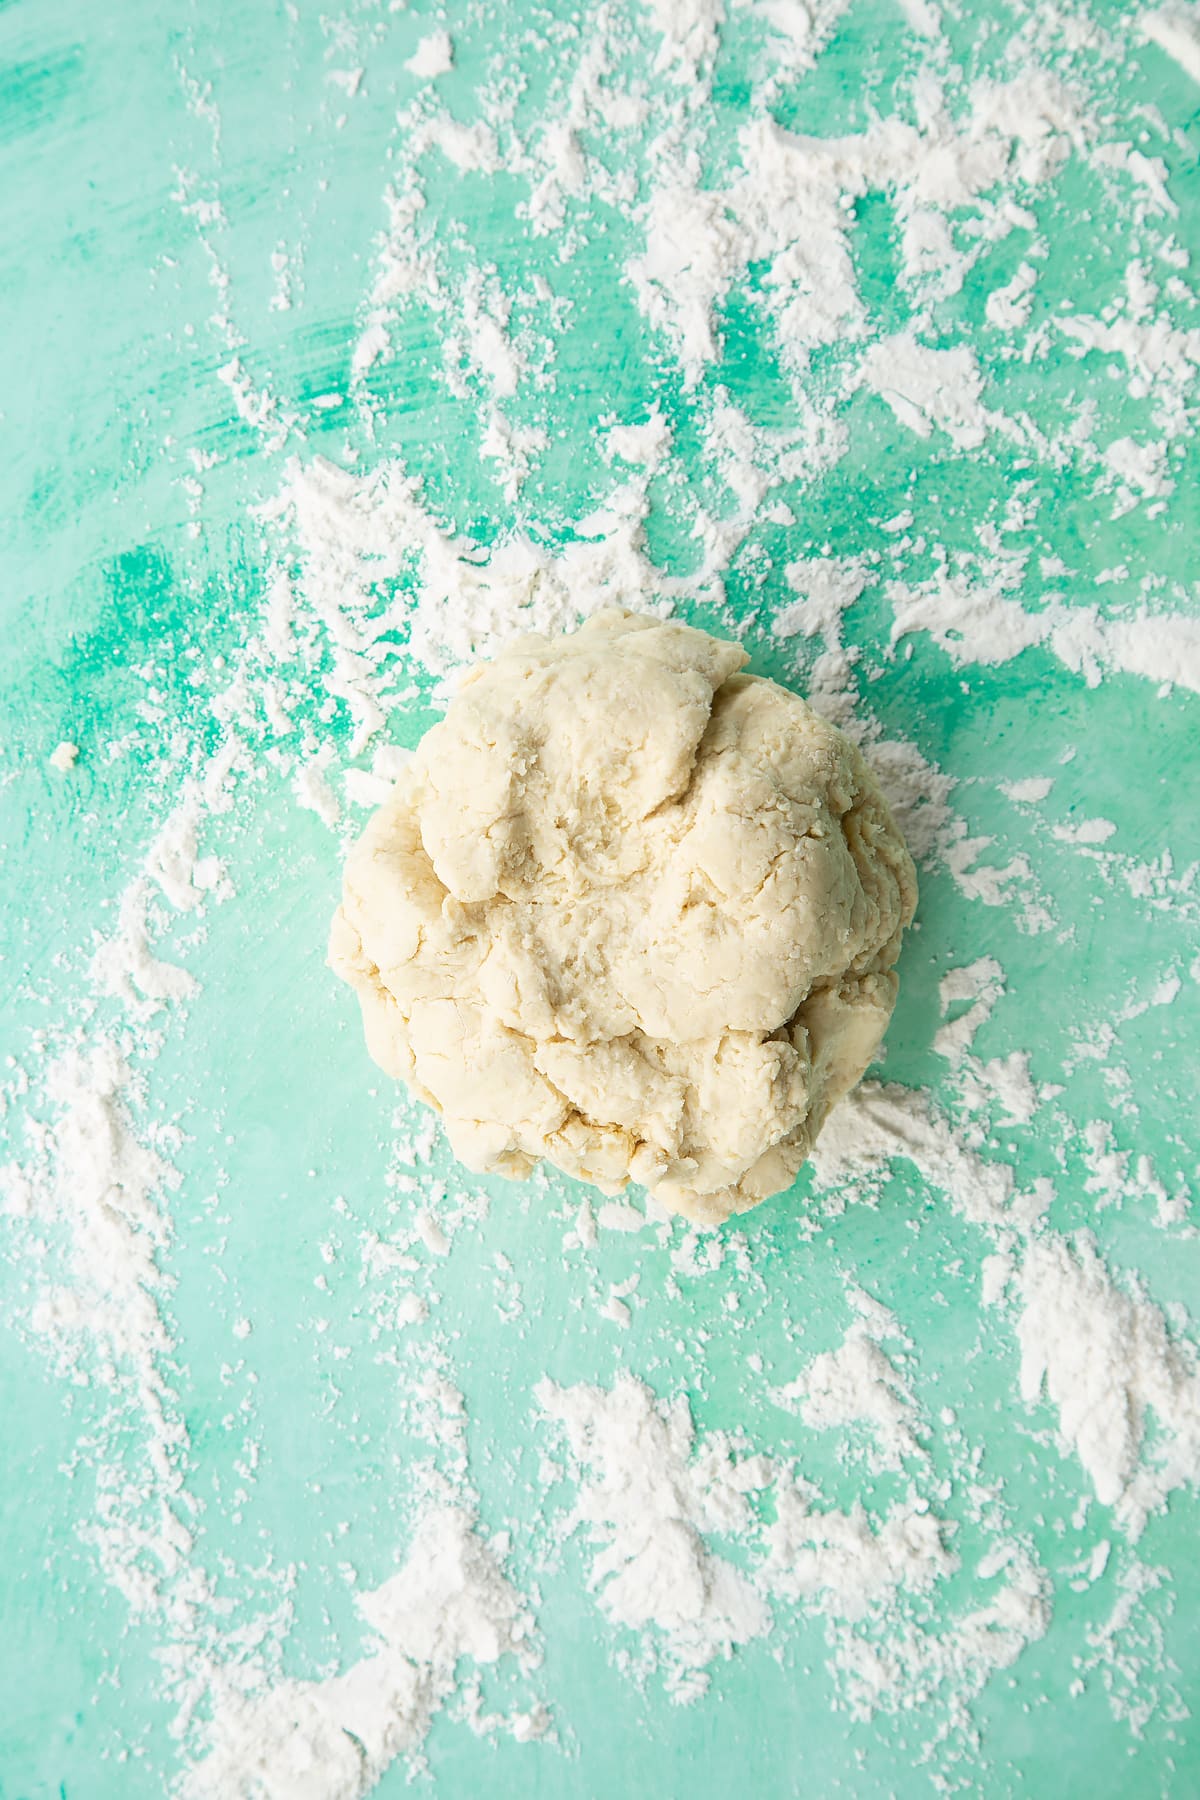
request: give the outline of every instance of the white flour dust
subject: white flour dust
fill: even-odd
[[[1020,1385],[1024,1399],[1035,1400],[1043,1386],[1057,1409],[1061,1439],[1077,1454],[1101,1502],[1113,1508],[1114,1520],[1133,1536],[1139,1535],[1149,1514],[1161,1508],[1174,1487],[1195,1479],[1200,1465],[1200,1373],[1192,1344],[1174,1339],[1160,1309],[1136,1293],[1128,1294],[1115,1283],[1086,1237],[1075,1250],[1048,1234],[1030,1244],[1019,1271],[1022,1312],[1017,1330],[1021,1349]],[[1144,1443],[1152,1414],[1158,1429],[1151,1444]]]
[[[628,1629],[660,1632],[668,1649],[668,1686],[678,1699],[694,1698],[706,1685],[701,1671],[716,1657],[769,1631],[771,1619],[763,1600],[740,1570],[707,1547],[704,1528],[734,1532],[748,1521],[747,1495],[763,1487],[770,1470],[763,1457],[734,1460],[723,1445],[710,1441],[693,1464],[693,1428],[685,1396],[661,1409],[643,1383],[626,1377],[609,1392],[584,1386],[564,1390],[547,1381],[536,1392],[540,1407],[564,1432],[580,1487],[565,1531],[584,1526],[598,1547],[590,1565],[589,1584],[609,1620]]]
[[[373,1648],[343,1673],[322,1681],[287,1680],[260,1693],[239,1691],[227,1676],[216,1687],[211,1752],[189,1775],[181,1792],[200,1800],[242,1792],[284,1800],[359,1800],[399,1754],[420,1747],[435,1713],[456,1690],[463,1660],[489,1666],[505,1655],[536,1663],[530,1640],[533,1622],[468,1515],[456,1507],[430,1510],[416,1527],[405,1566],[378,1589],[357,1595],[357,1608],[374,1636]],[[506,1720],[487,1720],[489,1730],[501,1724],[520,1742],[541,1736],[548,1722],[543,1709],[537,1707]]]

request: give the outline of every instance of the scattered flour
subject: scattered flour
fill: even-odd
[[[903,1371],[882,1347],[887,1341],[899,1345],[901,1357],[908,1343],[892,1313],[852,1285],[847,1296],[856,1315],[838,1349],[817,1355],[796,1378],[775,1392],[778,1403],[796,1409],[807,1428],[819,1431],[865,1425],[870,1435],[869,1463],[875,1470],[900,1470],[906,1458],[922,1455],[918,1437],[918,1422],[912,1393]]]
[[[1200,1371],[1192,1344],[1171,1335],[1162,1312],[1136,1290],[1118,1288],[1086,1234],[1074,1248],[1058,1238],[1034,1239],[1025,1254],[1019,1280],[1022,1309],[1018,1330],[1021,1352],[1020,1389],[1026,1401],[1035,1401],[1043,1390],[1058,1411],[1060,1439],[1079,1457],[1101,1503],[1114,1508],[1114,1516],[1133,1539],[1176,1487],[1195,1483],[1200,1475]],[[1154,1413],[1158,1430],[1144,1449],[1148,1413]]]
[[[767,1554],[763,1577],[774,1593],[795,1601],[807,1602],[832,1619],[857,1625],[873,1613],[886,1615],[898,1589],[922,1593],[957,1569],[957,1560],[943,1546],[945,1527],[922,1500],[895,1503],[876,1529],[860,1502],[849,1513],[814,1508],[812,1490],[807,1484],[782,1481],[776,1489],[776,1517],[764,1532]],[[861,1684],[851,1681],[858,1709],[867,1712],[898,1699],[904,1683],[890,1670],[886,1679],[877,1681],[870,1707],[864,1706]],[[839,1664],[853,1674],[853,1638],[835,1635]]]
[[[441,28],[422,37],[415,52],[406,62],[405,67],[414,75],[425,80],[431,80],[450,71],[454,63],[453,45],[450,34]]]
[[[605,442],[608,453],[627,463],[641,465],[652,469],[657,467],[670,447],[672,436],[670,426],[661,411],[655,406],[646,422],[638,425],[614,425],[607,430]]]
[[[1030,1552],[1000,1532],[970,1575],[985,1588],[1003,1573],[1003,1586],[935,1631],[919,1621],[935,1588],[960,1571],[960,1559],[947,1547],[948,1525],[915,1490],[872,1516],[860,1500],[848,1512],[821,1504],[819,1492],[788,1463],[716,1431],[696,1437],[685,1395],[661,1402],[634,1377],[621,1376],[611,1390],[543,1382],[536,1393],[543,1414],[564,1432],[578,1494],[560,1530],[565,1537],[586,1526],[592,1548],[590,1584],[610,1622],[631,1631],[653,1631],[660,1645],[668,1690],[676,1700],[691,1701],[704,1691],[709,1664],[771,1628],[770,1602],[812,1610],[825,1620],[831,1674],[847,1708],[859,1718],[938,1701],[947,1729],[967,1728],[967,1700],[1047,1629],[1051,1616],[1047,1578]],[[889,1331],[875,1302],[855,1296],[862,1320]],[[740,1549],[739,1567],[720,1554],[712,1541],[734,1537]],[[892,1418],[882,1421],[882,1442],[898,1430]]]
[[[956,450],[973,450],[983,445],[990,425],[981,401],[982,378],[973,353],[966,345],[950,349],[936,349],[919,344],[911,332],[874,343],[861,363],[860,377],[864,385],[880,395],[891,408],[898,420],[921,437],[928,437],[935,428],[944,431]]]
[[[945,1196],[952,1208],[972,1224],[998,1229],[1039,1213],[1045,1200],[1040,1195],[1016,1195],[1012,1170],[1005,1163],[986,1161],[958,1137],[949,1119],[936,1112],[927,1092],[866,1081],[840,1104],[827,1122],[811,1159],[819,1189],[857,1188],[884,1173],[893,1158],[915,1166],[923,1182]]]
[[[967,966],[948,972],[939,983],[940,1008],[944,1018],[955,1004],[968,1003],[966,1008],[939,1028],[933,1040],[933,1050],[954,1064],[960,1062],[972,1044],[976,1033],[991,1015],[1004,990],[1003,970],[994,958],[984,957]]]
[[[216,1684],[209,1752],[188,1774],[180,1791],[191,1800],[227,1800],[236,1793],[260,1800],[360,1800],[399,1755],[419,1750],[434,1716],[458,1686],[462,1659],[486,1666],[512,1655],[526,1671],[536,1666],[531,1615],[504,1575],[495,1550],[479,1537],[474,1520],[460,1509],[430,1510],[416,1527],[405,1566],[377,1589],[356,1595],[357,1608],[375,1638],[375,1648],[341,1674],[321,1681],[288,1679],[262,1690],[235,1686],[236,1669]],[[500,1722],[521,1742],[542,1734],[549,1720],[540,1705]]]
[[[1046,647],[1066,669],[1082,674],[1090,686],[1098,685],[1105,669],[1179,685],[1200,693],[1200,621],[1188,616],[1144,611],[1124,619],[1104,619],[1095,607],[1069,605],[1051,596],[1038,611],[1028,612],[997,585],[978,584],[944,569],[920,585],[887,584],[894,617],[893,644],[918,631],[926,631],[958,666],[1005,664],[1033,647]]]
[[[1146,39],[1164,51],[1196,82],[1200,83],[1200,8],[1193,4],[1170,5],[1143,15],[1140,27]]]
[[[585,1527],[594,1546],[588,1583],[611,1622],[635,1630],[655,1627],[665,1645],[667,1686],[676,1699],[693,1699],[706,1686],[705,1668],[717,1657],[769,1631],[771,1618],[763,1598],[738,1568],[708,1548],[704,1529],[733,1529],[749,1520],[748,1496],[765,1483],[763,1459],[733,1460],[720,1441],[709,1441],[693,1464],[693,1427],[686,1395],[665,1406],[637,1378],[623,1377],[610,1392],[583,1384],[563,1389],[546,1380],[535,1391],[542,1412],[561,1427],[581,1483],[565,1532]]]
[[[1048,797],[1054,786],[1053,779],[1048,777],[1030,777],[1016,781],[1000,783],[1001,790],[1013,803],[1021,805],[1031,805],[1039,803]]]

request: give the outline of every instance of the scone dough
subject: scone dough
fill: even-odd
[[[634,1179],[670,1209],[710,1226],[790,1186],[832,1104],[857,1081],[878,1047],[896,998],[894,964],[917,898],[913,862],[858,748],[794,694],[742,670],[743,649],[685,625],[609,610],[565,638],[524,637],[469,674],[349,856],[331,942],[331,965],[358,990],[370,1054],[442,1115],[456,1155],[472,1169],[525,1177],[541,1157],[610,1193]]]

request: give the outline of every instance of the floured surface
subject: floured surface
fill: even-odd
[[[158,36],[144,21],[2,14],[16,100],[5,117],[17,322],[5,341],[5,605],[13,604],[0,801],[22,901],[6,915],[5,1376],[14,1401],[4,1482],[5,1672],[21,1714],[0,1726],[0,1771],[14,1789],[157,1796],[259,1793],[398,1794],[423,1766],[444,1793],[620,1792],[632,1760],[662,1792],[773,1791],[801,1764],[820,1794],[1051,1793],[1068,1765],[1097,1797],[1196,1787],[1197,1497],[1195,1032],[1200,880],[1188,771],[1196,745],[1195,402],[1200,363],[1189,164],[1193,7],[953,13],[933,5],[640,7],[623,2],[568,21],[519,10],[221,17]],[[714,1237],[553,1178],[513,1192],[461,1171],[434,1130],[372,1077],[345,995],[320,968],[344,844],[390,787],[460,666],[613,605],[710,626],[858,739],[919,860],[922,895],[886,1061],[830,1123],[794,1195]]]

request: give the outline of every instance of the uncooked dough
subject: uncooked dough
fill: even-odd
[[[525,636],[470,673],[349,855],[331,942],[331,965],[358,990],[370,1054],[442,1115],[456,1155],[473,1169],[526,1177],[541,1157],[610,1193],[635,1179],[667,1207],[709,1226],[790,1186],[832,1104],[857,1081],[878,1047],[896,998],[895,960],[917,896],[913,862],[859,749],[792,692],[743,672],[743,649],[682,624],[607,610],[567,637]]]

